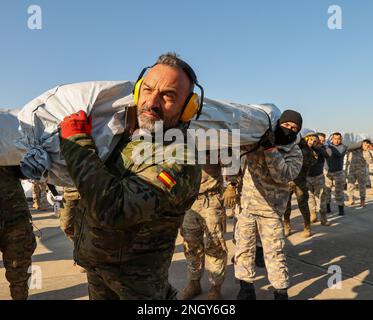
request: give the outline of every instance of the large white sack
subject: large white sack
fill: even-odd
[[[49,90],[24,106],[18,115],[21,131],[21,136],[17,143],[18,148],[29,150],[21,162],[21,169],[26,176],[35,180],[46,180],[52,184],[63,186],[73,186],[72,182],[68,174],[65,162],[60,153],[58,126],[64,117],[81,110],[93,116],[93,130],[92,135],[96,143],[100,158],[104,160],[108,157],[113,147],[114,136],[124,132],[125,114],[126,107],[133,107],[133,101],[132,92],[134,83],[127,81],[123,82],[111,81],[95,81],[62,85]]]
[[[263,135],[268,129],[270,125],[274,129],[281,115],[281,111],[273,104],[264,104],[260,105],[254,104],[240,104],[231,102],[209,99],[205,98],[201,115],[198,120],[192,120],[189,128],[195,130],[202,129],[204,130],[215,129],[221,132],[225,130],[229,132],[229,139],[226,140],[227,144],[222,141],[223,134],[218,135],[219,140],[211,139],[207,144],[208,149],[224,148],[238,146],[231,140],[232,134],[232,130],[239,130],[239,146],[246,146],[258,142]],[[204,144],[198,143],[198,150],[204,149]]]
[[[116,136],[124,132],[126,108],[133,107],[133,97],[132,93],[133,83],[129,82],[87,82],[60,86],[46,92],[26,105],[18,115],[22,132],[22,136],[17,145],[22,149],[26,148],[28,151],[21,163],[22,170],[27,177],[35,180],[46,179],[49,183],[62,186],[72,186],[72,182],[68,174],[65,161],[60,153],[58,130],[58,125],[64,117],[80,110],[84,110],[93,117],[93,137],[97,146],[100,158],[104,160],[110,155],[118,140]],[[207,130],[212,129],[225,130],[231,135],[233,129],[239,130],[239,145],[246,145],[258,142],[269,126],[269,120],[274,128],[281,113],[277,107],[271,104],[263,105],[246,105],[208,99],[205,98],[203,110],[199,120],[191,121],[190,129],[200,129]],[[212,141],[208,146],[197,144],[198,150],[226,147],[226,145]]]
[[[19,110],[14,109],[10,110],[0,109],[0,166],[10,166],[19,165],[20,161],[25,150],[21,150],[16,147],[16,142],[21,136],[18,130],[19,124],[17,117]]]

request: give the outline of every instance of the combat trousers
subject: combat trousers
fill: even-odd
[[[331,202],[331,194],[333,185],[334,183],[335,189],[335,200],[338,206],[344,206],[344,189],[346,181],[345,175],[343,171],[339,171],[337,172],[328,172],[326,176],[324,193],[325,193],[326,202],[330,204]]]
[[[326,213],[327,208],[326,207],[326,199],[324,194],[325,184],[325,177],[323,174],[315,177],[308,177],[307,180],[307,185],[309,192],[309,199],[308,203],[309,205],[309,209],[315,212]]]
[[[177,291],[165,279],[165,283],[158,285],[140,278],[133,280],[122,273],[121,269],[118,266],[117,270],[91,269],[87,270],[88,290],[90,300],[176,300]]]
[[[276,289],[287,289],[289,286],[289,280],[288,269],[286,261],[286,257],[284,252],[285,240],[283,223],[281,217],[265,217],[248,213],[247,209],[243,209],[243,212],[238,216],[238,220],[235,232],[236,245],[235,250],[235,277],[246,282],[253,283],[255,276],[255,257],[257,238],[260,237],[263,249],[265,263],[269,280],[272,286]]]
[[[183,244],[185,257],[186,257],[189,280],[200,280],[203,274],[205,266],[205,258],[207,263],[207,269],[209,272],[209,280],[212,285],[221,285],[225,277],[227,262],[227,255],[228,251],[226,245],[224,237],[226,226],[226,219],[225,212],[218,194],[213,195],[201,195],[194,203],[191,209],[186,212],[181,230],[181,234],[184,239]],[[204,234],[206,237],[206,241],[204,244]]]
[[[47,206],[47,195],[46,197],[47,189],[47,184],[44,182],[33,182],[32,186],[33,200],[35,206],[36,204],[37,208],[40,208],[45,209]]]
[[[60,226],[63,231],[70,240],[73,240],[74,234],[74,230],[75,218],[79,209],[78,205],[79,203],[80,196],[77,190],[73,188],[64,188],[63,201],[63,208],[60,209]]]
[[[299,209],[303,217],[305,226],[306,225],[310,225],[310,212],[308,204],[309,197],[308,190],[306,184],[299,184],[291,183],[290,186],[290,193],[286,209],[284,216],[284,220],[286,221],[290,221],[291,209],[291,203],[292,195],[295,193],[297,200]]]
[[[29,269],[31,266],[31,258],[36,248],[36,242],[32,226],[28,221],[26,222],[22,222],[10,227],[5,227],[0,229],[0,249],[3,255],[3,261],[6,272],[5,271],[5,276],[10,285],[10,293],[13,300],[26,300],[28,297],[29,286],[28,288],[28,281],[31,275]]]
[[[355,184],[358,183],[360,196],[360,200],[365,200],[366,198],[366,187],[367,179],[366,168],[361,168],[359,169],[350,171],[347,178],[348,184],[348,189],[347,187],[349,198],[350,200],[354,199]]]

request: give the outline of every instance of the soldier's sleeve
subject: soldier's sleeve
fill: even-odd
[[[372,151],[364,151],[363,154],[363,156],[368,165],[369,165],[373,164],[373,156],[371,152]]]
[[[94,142],[89,136],[83,134],[74,136],[61,142],[61,151],[66,161],[69,173],[81,196],[81,202],[91,217],[98,221],[103,226],[115,229],[126,229],[136,224],[153,220],[161,215],[180,216],[191,206],[197,195],[201,176],[199,167],[190,165],[169,165],[163,164],[150,166],[137,175],[130,176],[122,179],[111,174],[96,152]]]
[[[325,146],[325,151],[328,156],[327,158],[329,158],[333,156],[333,154],[332,147],[330,145],[326,145],[328,146]]]
[[[349,151],[347,154],[346,166],[346,170],[348,170],[349,166],[351,165],[352,155],[352,151]]]
[[[325,147],[323,146],[319,147],[315,147],[317,148],[315,149],[318,154],[325,158],[329,158],[330,156],[327,152]]]
[[[351,144],[347,147],[347,151],[354,151],[362,148],[362,142],[356,142]]]
[[[229,173],[233,173],[228,170],[229,166],[221,163],[220,159],[219,158],[219,163],[221,166],[221,171],[225,184],[228,185],[230,184],[236,186],[239,184],[242,178],[241,159],[242,158],[237,158],[233,160],[233,157],[232,159],[232,163],[229,165],[233,166],[233,162],[234,160],[237,165],[237,167],[235,171],[233,175]]]
[[[301,170],[303,163],[303,156],[299,146],[294,146],[292,150],[284,157],[277,148],[274,148],[264,151],[265,157],[266,162],[269,169],[270,174],[274,181],[278,183],[287,183],[297,178]]]

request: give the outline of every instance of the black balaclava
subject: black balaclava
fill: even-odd
[[[292,143],[296,141],[298,133],[294,132],[290,129],[283,127],[280,125],[286,122],[292,122],[298,125],[299,126],[299,130],[298,132],[301,130],[303,121],[301,116],[298,112],[291,110],[287,110],[282,113],[282,114],[278,122],[275,132],[275,141],[276,145],[287,145]]]

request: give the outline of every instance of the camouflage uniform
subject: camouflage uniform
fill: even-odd
[[[307,185],[309,192],[309,209],[314,212],[326,213],[327,208],[326,207],[326,200],[324,195],[325,183],[325,178],[324,174],[321,175],[313,177],[307,177]]]
[[[355,184],[358,183],[360,196],[360,200],[363,201],[366,199],[366,190],[367,176],[366,171],[367,165],[373,162],[373,160],[370,156],[369,152],[364,152],[361,147],[354,150],[350,150],[347,157],[348,177],[347,175],[348,187],[348,191],[349,199],[352,200],[354,199]]]
[[[331,204],[331,198],[332,188],[334,184],[335,190],[335,200],[338,206],[344,206],[344,191],[346,180],[345,174],[343,170],[343,160],[345,156],[347,149],[344,145],[335,146],[331,144],[326,149],[330,157],[327,160],[328,169],[325,178],[325,188],[324,192],[326,203]],[[331,166],[337,162],[337,169],[335,168],[332,169]],[[340,148],[341,152],[337,149]]]
[[[290,221],[291,209],[291,199],[293,194],[295,193],[300,211],[303,217],[305,226],[310,226],[310,210],[308,204],[309,197],[307,183],[307,179],[308,173],[310,169],[317,161],[317,155],[315,151],[307,146],[302,139],[300,146],[302,151],[303,159],[303,164],[300,172],[298,176],[294,181],[289,182],[289,188],[290,194],[284,216],[284,221]]]
[[[206,255],[207,267],[209,271],[209,280],[212,285],[219,286],[223,283],[225,276],[227,261],[227,249],[224,237],[226,226],[226,222],[225,211],[221,199],[223,184],[222,168],[220,164],[207,164],[202,166],[202,178],[198,197],[191,209],[186,212],[181,231],[184,240],[183,245],[187,264],[189,280],[200,280],[203,274]],[[204,233],[206,236],[206,242],[204,245]]]
[[[28,296],[28,281],[30,277],[29,269],[31,266],[31,258],[36,246],[36,242],[32,226],[30,222],[31,218],[27,203],[22,186],[17,176],[15,167],[0,167],[0,249],[3,255],[3,261],[6,271],[5,275],[10,284],[10,289],[11,297],[15,300],[26,300]]]
[[[74,260],[87,271],[90,299],[172,299],[176,297],[176,292],[168,282],[168,272],[175,246],[175,241],[186,210],[190,209],[197,196],[201,178],[201,166],[181,164],[170,160],[163,160],[156,163],[149,158],[139,163],[134,162],[133,152],[140,144],[154,156],[158,152],[155,148],[155,144],[142,141],[132,136],[132,139],[125,135],[105,164],[98,158],[92,138],[85,134],[78,134],[61,142],[61,151],[66,161],[69,172],[81,196],[79,206],[84,209],[79,211],[76,222],[79,227],[74,236]]]
[[[285,239],[282,218],[285,211],[289,196],[288,183],[298,176],[302,166],[302,153],[298,145],[292,144],[288,146],[283,146],[265,151],[260,147],[247,155],[247,169],[244,175],[241,203],[243,211],[239,214],[235,234],[236,243],[235,260],[235,277],[249,283],[253,283],[255,276],[255,260],[256,240],[259,235],[263,246],[264,258],[269,280],[275,289],[286,289],[289,285],[288,269],[284,252]]]
[[[78,203],[79,205],[80,196],[76,188],[64,188],[63,193],[63,206],[60,210],[60,226],[63,231],[70,240],[73,240],[74,234],[74,222],[75,218],[78,214],[77,212],[79,209]]]
[[[373,152],[371,151],[366,151],[368,159],[369,159],[368,172],[368,176],[370,188],[373,188]]]
[[[38,210],[45,210],[47,207],[47,195],[46,197],[47,189],[47,184],[44,182],[32,182],[32,187],[33,203],[33,207]]]
[[[325,161],[329,156],[326,151],[325,146],[317,146],[315,149],[317,156],[317,162],[310,168],[307,179],[307,185],[309,192],[309,200],[308,202],[310,211],[315,213],[319,212],[322,217],[326,216],[327,211],[327,207],[326,198],[324,193],[325,187],[325,173],[324,175]]]
[[[345,174],[344,171],[340,171],[336,172],[329,172],[326,174],[325,181],[325,188],[324,193],[326,198],[326,202],[329,203],[331,202],[331,194],[333,186],[335,187],[335,200],[338,206],[343,206],[345,201],[344,196],[344,188],[346,180]]]

